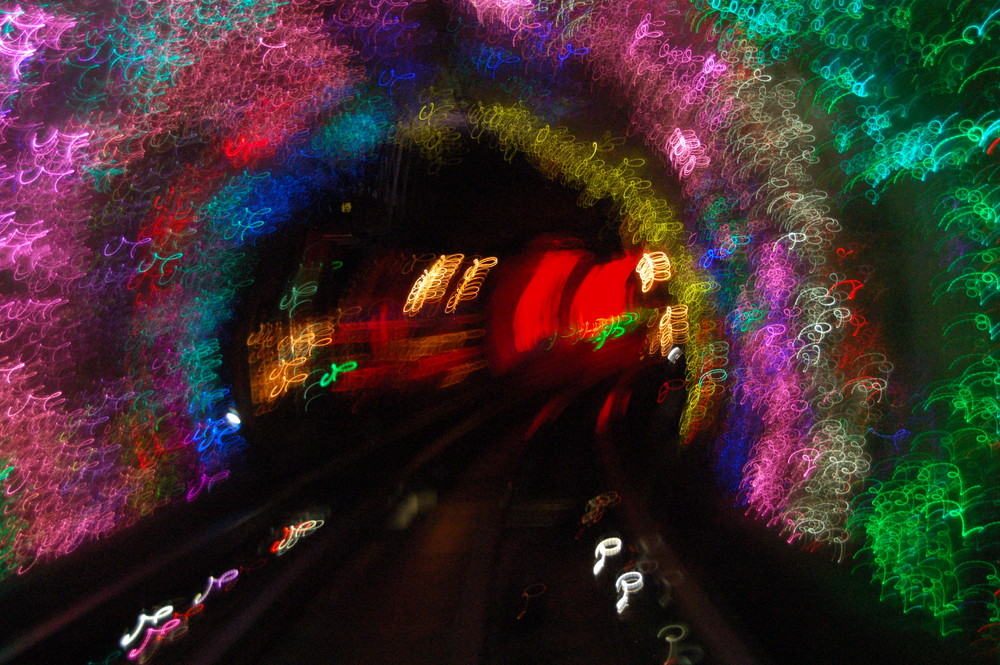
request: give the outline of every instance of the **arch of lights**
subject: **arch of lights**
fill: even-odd
[[[158,507],[225,478],[245,444],[230,417],[228,389],[219,379],[220,335],[232,317],[232,304],[252,281],[259,239],[287,226],[315,197],[350,191],[366,177],[370,157],[387,141],[410,147],[438,169],[460,162],[463,140],[489,141],[507,155],[522,154],[542,173],[580,191],[580,205],[613,201],[624,247],[670,256],[672,299],[688,307],[688,393],[681,434],[688,445],[715,446],[718,477],[748,509],[794,543],[857,557],[903,609],[922,607],[945,634],[961,630],[991,644],[997,623],[998,385],[995,314],[997,195],[994,147],[1000,138],[992,51],[1000,10],[980,3],[895,0],[885,3],[805,1],[352,0],[315,2],[81,1],[3,7],[0,36],[0,312],[0,574],[11,576],[139,519]],[[922,299],[949,321],[940,334],[950,366],[918,390],[889,384],[893,365],[881,346],[871,270],[839,211],[907,196],[915,231],[940,241],[940,269]],[[587,134],[583,100],[598,93],[623,120],[623,131]]]

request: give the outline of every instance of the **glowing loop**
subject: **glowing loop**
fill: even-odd
[[[675,655],[677,647],[677,643],[681,642],[688,634],[688,630],[686,626],[682,624],[670,624],[660,629],[657,634],[657,638],[665,641],[670,644],[668,656],[666,663],[671,663],[675,662]]]
[[[431,268],[424,270],[414,283],[403,309],[404,314],[408,316],[415,316],[425,304],[438,302],[443,299],[448,286],[464,257],[461,253],[451,255],[441,255]]]
[[[147,629],[145,636],[139,647],[128,651],[127,658],[130,660],[136,660],[144,650],[154,635],[161,638],[182,624],[181,619],[174,618],[168,621],[159,629],[151,627]]]
[[[338,374],[349,372],[357,369],[358,365],[356,361],[349,361],[339,366],[335,363],[331,364],[330,372],[324,373],[321,377],[319,383],[321,387],[326,387],[337,380]]]
[[[662,282],[670,279],[672,275],[669,257],[663,252],[653,252],[651,253],[644,253],[635,270],[639,275],[642,282],[642,289],[643,293],[648,292],[652,286],[654,282]]]
[[[223,585],[236,579],[239,575],[239,569],[232,569],[222,574],[217,580],[213,575],[208,578],[208,582],[204,593],[196,594],[192,602],[192,606],[200,604],[209,596],[213,588],[222,588]]]
[[[191,502],[198,496],[203,488],[207,485],[210,491],[215,482],[227,479],[231,471],[225,470],[211,476],[205,474],[201,474],[200,480],[198,485],[189,489],[186,495],[187,501]],[[200,445],[198,449],[203,449]]]
[[[490,269],[498,264],[498,257],[489,257],[482,259],[474,259],[473,264],[465,272],[459,284],[448,301],[445,308],[445,313],[453,313],[460,302],[474,300],[478,295],[481,287]]]
[[[522,596],[524,599],[524,603],[521,611],[516,620],[521,620],[527,612],[528,605],[531,599],[538,597],[545,593],[547,589],[546,585],[542,583],[535,583],[525,588],[522,592]]]
[[[292,287],[289,295],[283,297],[279,304],[279,309],[284,310],[288,309],[288,316],[292,317],[297,309],[312,300],[309,296],[314,296],[318,289],[318,284],[311,280],[304,283],[301,287],[297,284]]]
[[[574,49],[571,43],[565,43],[565,52],[559,54],[558,56],[560,63],[560,68],[566,60],[573,55],[584,55],[589,53],[589,48],[583,47],[578,49]]]
[[[382,87],[388,87],[391,96],[394,84],[398,81],[405,80],[411,80],[416,78],[416,73],[406,73],[401,75],[397,75],[394,69],[390,69],[389,72],[382,71],[378,79],[378,85]]]
[[[603,568],[607,557],[615,556],[621,552],[623,542],[618,538],[608,538],[598,544],[595,551],[595,556],[597,560],[594,567],[594,576],[599,575]]]
[[[130,644],[138,637],[144,625],[148,623],[152,626],[156,625],[161,621],[172,615],[175,608],[171,605],[167,605],[158,609],[151,616],[140,612],[134,632],[130,633],[126,632],[121,638],[119,643],[122,648],[126,648]]]
[[[304,522],[290,527],[285,527],[282,539],[274,543],[271,548],[271,552],[279,556],[295,546],[300,539],[311,534],[323,526],[324,520],[308,520]]]
[[[666,306],[658,322],[658,330],[649,337],[649,353],[655,353],[658,349],[665,357],[677,345],[685,344],[688,340],[689,331],[688,316],[688,307],[684,305]]]
[[[671,643],[678,642],[684,639],[687,635],[688,630],[687,627],[681,624],[673,624],[662,627],[657,634],[657,638]]]
[[[696,168],[704,168],[710,164],[710,159],[706,154],[705,148],[693,130],[683,130],[675,127],[665,147],[668,152],[669,159],[682,178],[690,176]]]
[[[615,588],[621,595],[616,604],[618,614],[623,613],[628,606],[628,597],[637,593],[643,588],[643,574],[634,571],[625,573],[619,577],[616,583]]]
[[[517,56],[505,57],[502,49],[495,49],[489,56],[486,63],[487,69],[491,70],[492,77],[495,77],[496,71],[499,66],[503,64],[513,64],[518,62],[522,59]]]

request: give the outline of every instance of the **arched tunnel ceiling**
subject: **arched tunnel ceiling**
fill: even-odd
[[[996,69],[991,48],[998,12],[980,3],[673,2],[559,1],[104,2],[83,0],[4,8],[0,244],[1,481],[0,570],[8,578],[135,523],[148,513],[238,471],[246,442],[226,419],[234,388],[221,378],[222,342],[232,331],[237,303],[251,298],[269,243],[317,232],[425,252],[515,252],[521,234],[517,175],[526,164],[562,188],[530,201],[565,216],[565,192],[574,192],[588,234],[598,228],[608,258],[666,252],[674,271],[654,308],[686,306],[686,401],[680,427],[683,443],[712,449],[720,486],[792,544],[863,559],[872,577],[902,610],[922,609],[943,634],[963,633],[992,645],[997,617],[997,430],[995,294]],[[475,247],[484,213],[469,204],[465,248],[417,246],[443,223],[421,215],[439,204],[418,176],[408,193],[398,174],[426,168],[434,181],[474,188],[476,169],[499,155],[520,165],[507,182],[484,184],[500,248]],[[538,231],[567,230],[574,220],[564,216]],[[353,199],[358,213],[338,212]]]

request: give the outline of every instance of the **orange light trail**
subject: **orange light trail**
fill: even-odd
[[[473,264],[465,272],[461,281],[447,303],[445,309],[445,313],[453,313],[460,302],[474,300],[478,295],[483,282],[491,268],[495,267],[498,263],[498,257],[488,257],[483,259],[474,259]]]
[[[450,255],[441,255],[430,269],[426,269],[414,283],[403,309],[403,313],[408,316],[414,316],[427,304],[439,302],[443,299],[446,291],[451,280],[464,258],[463,254],[454,254]]]
[[[642,292],[646,294],[652,287],[654,282],[659,282],[669,280],[672,275],[670,261],[665,252],[653,252],[651,253],[644,253],[635,269],[642,281]]]

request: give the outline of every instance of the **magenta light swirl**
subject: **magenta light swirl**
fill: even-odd
[[[215,371],[221,361],[218,340],[207,339],[231,301],[214,296],[218,278],[244,255],[228,246],[237,238],[215,233],[200,210],[229,169],[242,169],[271,157],[339,99],[348,79],[347,51],[320,33],[321,15],[312,7],[267,3],[219,8],[206,15],[196,3],[182,3],[133,16],[125,3],[82,21],[61,9],[14,8],[0,13],[0,187],[0,266],[14,282],[0,297],[0,456],[4,463],[0,548],[0,577],[28,571],[37,561],[69,553],[85,541],[132,523],[158,506],[183,496],[193,499],[230,474],[225,450],[233,429],[218,410],[227,397]],[[186,146],[201,148],[205,156],[182,168],[183,160],[155,158]],[[80,81],[68,99],[55,96],[68,77]],[[88,79],[89,69],[111,70],[97,83]]]

